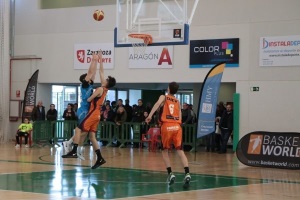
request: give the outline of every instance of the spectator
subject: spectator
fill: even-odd
[[[47,112],[46,117],[48,122],[49,121],[51,123],[52,133],[52,139],[49,140],[49,143],[52,144],[53,144],[53,139],[55,136],[55,124],[56,123],[52,122],[57,120],[57,109],[56,111],[55,106],[54,104],[50,104],[50,108]]]
[[[16,143],[17,143],[15,147],[20,147],[19,137],[22,136],[26,137],[25,138],[25,146],[26,148],[30,147],[28,145],[28,139],[29,133],[32,129],[32,125],[29,121],[28,118],[24,118],[24,122],[20,125],[19,125],[17,134],[16,135]]]
[[[127,115],[126,123],[127,122],[131,122],[132,118],[133,109],[132,106],[129,105],[129,99],[126,99],[125,102],[125,106],[124,107],[126,111]]]
[[[233,130],[233,118],[232,105],[228,104],[227,103],[226,109],[223,113],[220,120],[219,126],[221,130],[221,139],[222,143],[220,152],[218,153],[226,153],[227,151],[227,145],[229,138],[230,137]]]
[[[45,120],[45,106],[44,108],[43,103],[40,99],[40,101],[38,101],[38,103],[36,107],[34,107],[34,108],[31,115],[31,120],[34,121],[38,121]]]
[[[113,122],[115,117],[115,113],[111,110],[111,106],[107,104],[106,106],[106,110],[104,111],[103,111],[101,119],[103,121],[109,122],[107,121]]]
[[[192,123],[192,119],[191,110],[190,110],[188,105],[187,103],[183,103],[183,109],[181,110],[182,114],[182,124],[190,124]]]
[[[121,132],[121,125],[126,121],[127,115],[126,111],[123,106],[120,106],[117,111],[115,118],[115,122],[118,128],[117,130],[118,130],[117,134],[114,135],[114,141],[113,143],[118,146],[121,143],[118,140],[120,139],[121,135],[120,136]]]

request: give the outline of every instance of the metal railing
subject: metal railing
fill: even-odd
[[[98,126],[96,137],[98,141],[103,141],[107,142],[107,146],[112,146],[114,140],[117,140],[121,143],[120,148],[125,147],[129,143],[141,143],[141,135],[149,130],[149,129],[155,125],[148,125],[144,123],[136,123],[126,122],[119,126],[112,122],[103,122],[101,121]],[[33,124],[33,131],[32,136],[33,142],[33,146],[38,145],[36,144],[51,145],[48,140],[54,140],[52,146],[56,145],[60,146],[59,141],[68,140],[73,136],[74,130],[77,125],[77,121],[61,120],[55,121],[35,121]],[[200,141],[195,141],[196,128],[196,124],[182,124],[183,138],[183,145],[190,145],[193,152],[198,142]]]

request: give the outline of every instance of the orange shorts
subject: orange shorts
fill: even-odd
[[[163,149],[170,149],[171,147],[172,142],[177,150],[181,150],[182,148],[182,129],[179,123],[162,123],[161,130],[161,134]]]
[[[79,128],[83,131],[81,132],[97,132],[98,126],[100,119],[100,113],[98,112],[91,112],[90,114],[89,112],[82,122],[78,127]]]

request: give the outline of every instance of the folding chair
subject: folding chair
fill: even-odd
[[[32,130],[28,132],[28,144],[30,148],[32,145]],[[25,136],[19,136],[20,148],[22,145],[22,143],[23,137],[25,141]],[[15,143],[16,146],[17,142],[17,140]]]
[[[149,151],[153,151],[155,152],[157,148],[157,144],[160,140],[160,128],[150,128],[147,133],[143,134],[142,133],[142,138],[140,142],[140,148],[142,148],[144,143],[148,143],[149,148],[148,149]]]

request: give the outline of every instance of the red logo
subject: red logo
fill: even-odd
[[[163,63],[161,62],[166,62],[170,65],[172,65],[172,63],[169,52],[167,48],[163,48],[161,55],[159,60],[158,65],[160,65]]]
[[[79,62],[84,63],[85,57],[85,50],[77,50],[77,58]]]

